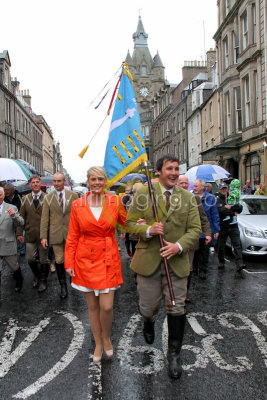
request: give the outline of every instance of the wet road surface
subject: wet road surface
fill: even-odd
[[[182,352],[183,374],[179,381],[172,380],[168,377],[166,360],[167,330],[163,306],[156,322],[156,338],[153,345],[147,345],[142,336],[142,323],[138,312],[135,279],[129,268],[129,258],[122,248],[123,273],[125,282],[115,297],[112,337],[115,353],[113,360],[103,359],[100,365],[94,365],[91,360],[94,346],[87,314],[87,307],[83,294],[71,289],[68,299],[62,301],[58,296],[58,285],[55,273],[49,275],[49,289],[41,295],[31,287],[31,274],[23,257],[21,261],[25,282],[22,293],[14,294],[14,282],[8,269],[3,272],[0,308],[0,394],[1,400],[14,399],[59,399],[68,400],[103,399],[108,400],[119,399],[134,400],[167,399],[205,400],[210,399],[261,400],[266,399],[267,389],[266,385],[267,355],[266,339],[267,327],[267,259],[246,259],[247,269],[237,274],[230,255],[227,251],[225,271],[218,271],[216,254],[210,255],[210,268],[206,280],[199,280],[195,274],[192,279],[191,290],[192,303],[187,306],[187,324]]]

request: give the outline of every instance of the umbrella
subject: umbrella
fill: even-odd
[[[27,184],[28,183],[24,181],[26,180],[18,180],[14,182],[12,182],[12,185],[16,188],[21,185],[23,184]]]
[[[220,179],[225,179],[229,178],[230,174],[230,173],[223,168],[217,165],[207,164],[203,165],[201,165],[193,167],[188,170],[185,175],[188,177],[189,182],[194,182],[195,179],[203,179],[204,181],[213,182]]]
[[[42,185],[43,186],[50,187],[48,186],[53,186],[53,177],[52,175],[50,176],[44,176],[40,177]],[[67,181],[65,186],[70,186],[69,182]]]
[[[34,166],[24,160],[19,159],[16,161],[18,161],[27,167],[32,173],[32,174],[36,174],[39,175],[39,173],[37,171],[34,167]]]
[[[43,186],[53,186],[53,176],[44,176],[40,177],[42,185]]]
[[[0,158],[0,181],[15,181],[17,180],[28,181],[28,180],[32,174],[30,170],[24,165],[20,162],[21,161],[5,158]]]
[[[135,181],[139,180],[143,182],[146,182],[147,178],[146,175],[138,173],[131,173],[123,177],[123,178],[119,181],[123,183],[130,181]]]
[[[29,186],[27,182],[26,184],[25,182],[23,183],[18,184],[20,185],[14,185],[16,190],[18,194],[22,195],[23,194],[27,194],[31,192],[32,192],[32,190],[30,186]]]

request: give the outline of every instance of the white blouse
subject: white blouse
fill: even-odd
[[[98,221],[100,217],[103,207],[90,207],[91,210],[96,220]]]

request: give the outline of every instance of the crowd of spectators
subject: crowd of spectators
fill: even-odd
[[[266,184],[262,181],[256,190],[252,188],[250,178],[241,188],[239,180],[230,180],[220,183],[218,186],[211,182],[206,182],[200,179],[196,179],[191,186],[191,190],[197,198],[198,208],[201,204],[201,214],[202,232],[199,238],[198,246],[190,251],[190,257],[191,271],[188,280],[188,288],[189,288],[192,270],[196,271],[200,279],[206,279],[207,272],[209,267],[209,254],[215,251],[218,256],[218,268],[222,270],[225,266],[225,251],[226,241],[229,236],[231,242],[237,271],[241,271],[245,265],[243,261],[240,240],[240,235],[237,222],[237,216],[242,210],[242,206],[240,203],[240,194],[255,195],[262,195],[267,196]],[[33,286],[38,287],[40,292],[47,288],[46,279],[43,277],[48,275],[48,264],[52,273],[56,270],[55,263],[55,257],[52,245],[47,243],[48,253],[44,261],[43,252],[41,248],[37,246],[31,254],[31,258],[27,257],[28,263],[32,270],[34,275]],[[29,215],[25,216],[25,203],[22,202],[22,197],[16,192],[15,187],[12,183],[1,181],[0,184],[4,197],[2,201],[7,204],[14,206],[14,210],[22,210],[23,218],[25,219],[23,227],[16,227],[18,240],[18,254],[22,256],[26,254],[25,241],[25,226],[29,224]],[[134,196],[137,191],[146,183],[136,181],[127,183],[125,191],[119,194],[127,212],[128,212]],[[117,234],[117,241],[121,237],[125,239],[125,246],[130,259],[132,260],[138,240],[137,236],[130,233],[125,233],[120,236]],[[185,174],[180,176],[177,184],[186,190],[190,190],[190,185]],[[63,277],[63,266],[61,269],[61,275],[58,267],[59,280],[65,289],[61,294],[63,298],[67,295],[65,279],[65,274]],[[39,197],[41,201],[41,183],[38,187]],[[42,206],[41,213],[39,209],[39,220],[38,224],[41,224]],[[36,266],[41,264],[47,266],[42,268],[43,272]],[[62,256],[57,265],[63,265]],[[207,221],[206,226],[203,220],[203,212]],[[186,300],[190,299],[188,292]],[[28,195],[31,198],[33,191]],[[64,190],[64,184],[62,183],[62,190]],[[1,260],[1,267],[2,269],[3,260]],[[30,183],[30,190],[33,190]],[[157,182],[157,178],[152,181]],[[38,230],[37,235],[41,234]]]

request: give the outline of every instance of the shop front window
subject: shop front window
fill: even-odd
[[[260,184],[261,168],[260,159],[258,155],[257,154],[253,154],[249,156],[246,163],[246,180],[250,179],[249,180],[251,181],[251,185],[253,189],[257,187],[256,186]]]

